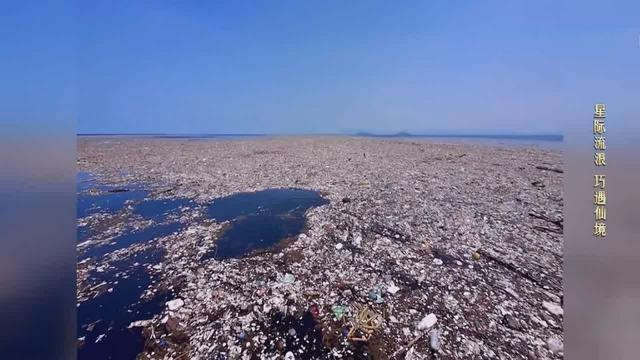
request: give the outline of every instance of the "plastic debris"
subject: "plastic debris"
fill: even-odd
[[[553,303],[545,301],[543,301],[542,306],[548,311],[553,314],[558,316],[563,315],[564,312],[562,307],[558,304]]]
[[[153,321],[150,319],[146,320],[140,320],[129,323],[131,324],[127,327],[129,328],[138,327],[144,327],[150,324]]]
[[[561,340],[559,338],[555,337],[550,337],[547,341],[547,346],[550,351],[555,354],[559,353],[563,351],[563,344]]]
[[[380,287],[375,287],[369,292],[368,297],[369,299],[378,304],[384,303],[384,300],[382,296],[382,291]]]
[[[356,247],[360,247],[362,243],[362,236],[358,235],[353,239],[353,243]]]
[[[181,299],[176,299],[166,302],[166,304],[167,308],[171,311],[176,311],[180,309],[184,304],[184,301]]]
[[[438,329],[433,329],[430,334],[430,345],[431,349],[437,352],[440,348],[441,343],[440,342],[440,332],[442,332]]]
[[[332,311],[337,320],[341,320],[346,313],[347,313],[348,309],[346,306],[340,305],[336,305],[332,307]]]
[[[376,351],[388,357],[421,335],[412,352],[418,358],[429,358],[430,336],[434,326],[440,330],[440,358],[526,358],[528,350],[513,343],[543,344],[550,336],[562,340],[563,316],[556,316],[541,303],[562,303],[562,174],[536,169],[538,163],[561,169],[562,159],[560,152],[533,148],[520,149],[471,144],[445,144],[419,140],[331,138],[244,139],[240,141],[200,141],[148,138],[78,138],[78,168],[99,174],[104,181],[132,190],[116,196],[135,193],[127,181],[143,181],[151,186],[150,199],[193,199],[195,203],[169,216],[182,227],[161,236],[113,251],[105,256],[80,261],[77,266],[78,304],[113,290],[112,296],[123,294],[116,281],[133,280],[136,271],[148,272],[152,282],[135,301],[148,301],[167,289],[185,302],[176,312],[162,305],[159,314],[141,315],[151,319],[142,334],[156,344],[162,335],[168,340],[160,353],[146,348],[141,356],[175,358],[223,358],[282,357],[288,350],[298,357],[311,348],[311,336],[305,340],[297,324],[272,324],[275,315],[302,319],[308,309],[325,339],[366,337],[356,325],[353,303],[367,303],[387,321],[370,334],[385,345]],[[233,221],[219,221],[207,215],[209,204],[234,193],[291,187],[317,190],[331,203],[306,210],[303,232],[286,239],[275,247],[223,261],[206,256],[214,252],[221,234],[234,226]],[[93,232],[78,244],[78,251],[115,242],[125,232],[153,228],[156,222],[135,216],[135,201],[115,213],[97,213],[78,219],[78,226]],[[354,358],[353,349],[346,340],[332,343],[331,354],[317,358]],[[428,329],[416,329],[425,314],[436,311],[450,313]],[[500,331],[501,322],[507,313],[526,326],[520,331]],[[112,319],[104,319],[90,334],[88,324],[81,324],[80,335],[92,340]],[[333,304],[349,304],[351,310],[338,323],[333,321]],[[479,312],[488,331],[470,334],[465,327],[476,321]],[[166,254],[153,263],[144,260],[140,255],[157,249]],[[294,343],[281,341],[293,326],[297,331]],[[118,263],[132,258],[135,264],[125,271],[116,268]],[[283,282],[286,273],[296,274],[292,283]],[[544,181],[544,189],[530,186],[537,179]],[[450,266],[434,266],[434,256]],[[346,205],[341,200],[347,193],[353,200]],[[523,273],[540,282],[523,281]],[[238,341],[240,330],[246,331],[245,340]],[[134,317],[122,325],[140,320]],[[514,293],[529,300],[516,299]]]
[[[283,276],[282,281],[283,283],[290,284],[295,282],[295,276],[292,274],[288,273]]]
[[[313,305],[310,305],[308,310],[310,314],[311,314],[314,319],[317,319],[319,316],[319,309],[317,305],[315,304],[311,304]]]
[[[346,325],[342,327],[342,335],[343,337],[347,337],[350,331],[350,326]]]
[[[356,312],[356,316],[351,321],[351,328],[348,334],[348,339],[352,341],[368,341],[374,333],[382,324],[383,320],[381,315],[365,306],[354,305]]]
[[[395,294],[401,289],[394,284],[395,283],[391,283],[387,288],[387,292],[389,292],[391,294]]]
[[[437,318],[435,314],[431,313],[427,315],[419,322],[419,323],[417,327],[419,330],[423,330],[428,329],[435,325],[437,321]]]

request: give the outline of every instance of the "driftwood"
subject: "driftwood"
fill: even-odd
[[[558,219],[553,219],[543,214],[538,213],[531,211],[528,214],[529,216],[542,220],[549,222],[557,226],[558,228],[563,229],[563,220],[562,218]]]
[[[354,304],[354,308],[356,309],[356,316],[351,321],[351,328],[346,337],[351,341],[361,341],[365,342],[369,340],[373,334],[382,324],[383,320],[381,315],[371,310],[367,307]]]
[[[400,359],[400,356],[404,354],[410,350],[419,340],[427,334],[427,332],[420,332],[417,336],[408,343],[405,347],[401,348],[392,354],[390,358],[393,359]]]
[[[129,192],[129,189],[121,188],[113,188],[115,189],[111,189],[107,190],[107,192],[112,193],[118,193],[125,192]]]
[[[540,283],[540,281],[530,274],[518,268],[514,265],[503,260],[481,249],[478,249],[477,252],[483,256],[490,259],[499,265],[528,280],[540,287],[543,287],[543,284]],[[550,286],[556,287],[551,284],[545,284]]]
[[[544,188],[545,186],[544,182],[540,180],[537,180],[531,183],[531,184],[536,187],[540,188]]]
[[[550,228],[542,226],[534,226],[533,229],[541,231],[546,232],[554,233],[562,235],[563,233],[562,229]]]
[[[537,169],[542,170],[552,171],[558,173],[563,173],[563,170],[554,168],[552,168],[545,166],[536,166]]]
[[[390,238],[394,240],[397,240],[405,242],[411,240],[410,236],[405,234],[398,230],[385,225],[374,221],[372,225],[368,228],[373,232],[379,235]],[[354,217],[364,222],[366,221],[360,216],[350,211],[346,210],[341,211],[346,214]]]

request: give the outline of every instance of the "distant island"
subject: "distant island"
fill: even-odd
[[[367,132],[354,132],[352,136],[371,137],[386,137],[384,138],[403,137],[442,138],[474,138],[497,139],[526,140],[551,141],[563,141],[563,134],[449,134],[445,133],[441,134],[414,134],[407,132],[400,132],[389,134],[379,134]]]

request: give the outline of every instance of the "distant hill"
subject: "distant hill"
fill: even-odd
[[[409,137],[414,136],[413,134],[406,132],[400,132],[393,134],[376,134],[368,132],[357,132],[353,134],[354,136],[373,137]]]
[[[564,138],[562,134],[444,134],[414,134],[407,132],[400,132],[392,134],[376,134],[368,132],[357,132],[352,134],[353,136],[372,137],[383,137],[387,138],[392,137],[404,137],[437,138],[467,138],[490,139],[515,140],[555,141],[563,141]]]

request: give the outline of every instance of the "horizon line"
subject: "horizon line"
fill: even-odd
[[[113,135],[183,135],[187,136],[210,135],[258,136],[263,135],[366,135],[389,136],[399,135],[416,136],[563,136],[563,132],[556,132],[506,133],[479,133],[469,132],[443,132],[423,133],[402,131],[394,132],[380,132],[358,131],[353,131],[349,132],[301,132],[289,133],[285,132],[263,133],[226,133],[190,132],[186,133],[178,132],[106,132],[89,133],[89,132],[75,133],[78,136]]]
[[[248,137],[271,136],[347,136],[370,137],[430,137],[493,138],[534,139],[547,140],[564,140],[564,133],[444,133],[417,133],[405,132],[383,133],[360,131],[355,132],[329,133],[136,133],[75,133],[79,137],[104,136],[131,136],[182,137],[222,137],[226,136],[231,137]]]

